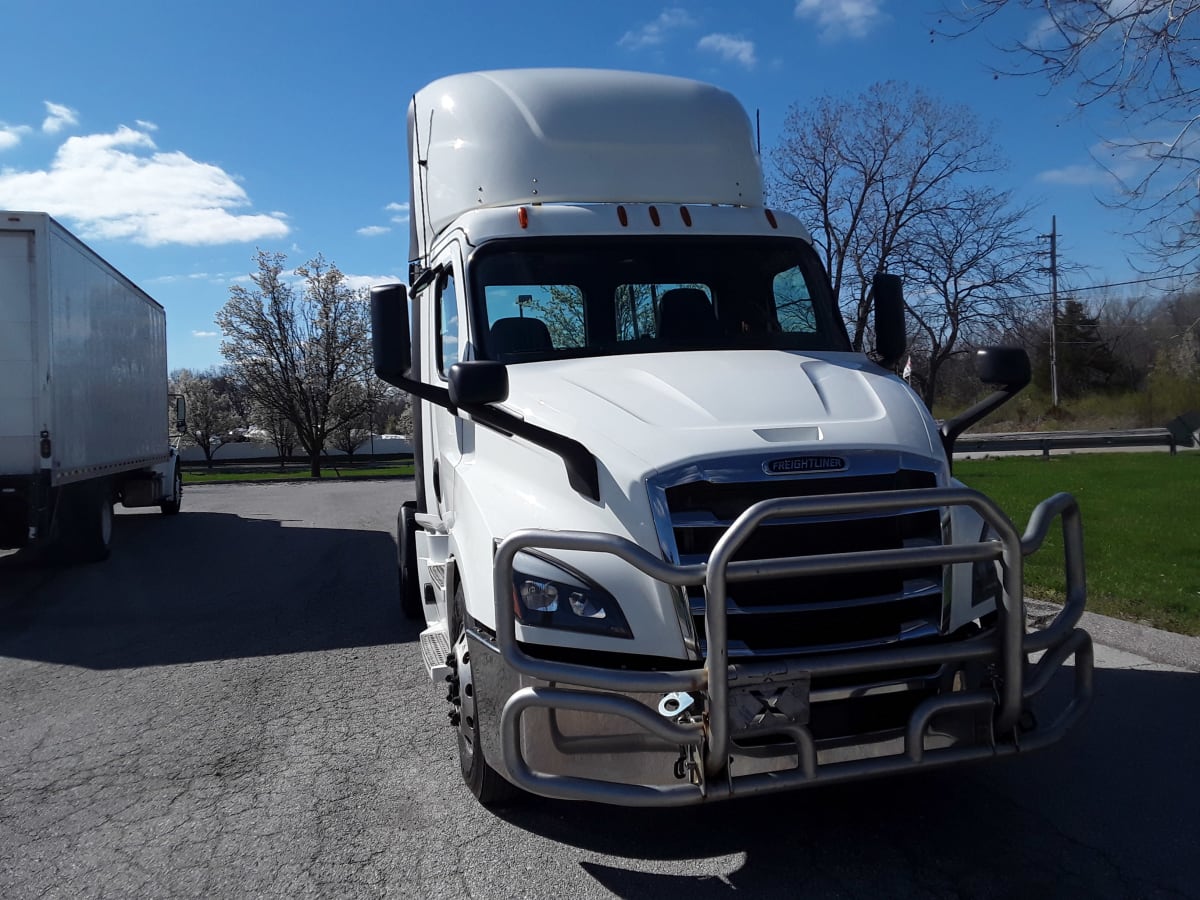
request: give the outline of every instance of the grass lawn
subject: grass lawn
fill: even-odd
[[[1190,635],[1200,635],[1200,453],[1108,453],[1006,458],[955,461],[955,474],[961,481],[995,499],[1023,533],[1032,509],[1043,499],[1061,490],[1073,494],[1079,503],[1083,522],[1089,610]],[[1026,560],[1026,593],[1033,598],[1062,600],[1061,533],[1056,527],[1041,552]]]
[[[215,467],[211,470],[185,470],[183,474],[185,485],[262,481],[287,481],[310,480],[311,476],[308,463],[298,465],[289,463],[282,471],[276,466],[225,466]],[[413,476],[413,463],[409,461],[369,466],[354,464],[320,468],[322,479],[373,478]]]

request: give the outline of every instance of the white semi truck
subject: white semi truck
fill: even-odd
[[[748,117],[733,96],[706,84],[658,75],[562,69],[479,72],[442,78],[414,94],[408,113],[412,222],[409,283],[372,289],[375,369],[415,397],[416,501],[401,508],[398,525],[400,592],[405,612],[426,622],[420,640],[429,674],[448,685],[464,780],[485,805],[529,793],[634,806],[683,805],[1014,754],[1053,743],[1084,713],[1092,694],[1091,638],[1076,627],[1085,602],[1081,525],[1075,500],[1061,493],[1040,504],[1023,536],[995,504],[951,477],[954,438],[1028,383],[1030,362],[1022,349],[980,350],[981,378],[998,388],[987,399],[939,427],[914,393],[890,370],[904,349],[904,307],[898,278],[882,274],[874,284],[876,361],[853,351],[810,235],[793,216],[764,207],[761,175]],[[1064,533],[1064,610],[1047,628],[1026,631],[1022,558],[1038,549],[1055,521]],[[1047,700],[1046,683],[1073,656],[1073,677],[1060,704]]]
[[[0,548],[9,549],[40,545],[60,551],[59,558],[95,562],[110,554],[114,502],[130,507],[159,506],[166,515],[180,511],[182,479],[176,447],[171,447],[167,382],[165,316],[163,308],[47,214],[38,212],[0,212]],[[174,407],[175,429],[182,432],[184,411],[181,397]]]

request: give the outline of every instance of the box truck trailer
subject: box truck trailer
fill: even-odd
[[[103,560],[110,553],[114,502],[129,507],[158,507],[167,515],[180,511],[182,480],[178,454],[170,439],[172,416],[176,432],[184,430],[182,398],[170,410],[167,385],[165,315],[162,307],[46,213],[0,211],[0,549],[53,545],[64,557],[79,561]]]
[[[372,289],[375,370],[415,397],[415,498],[398,516],[399,603],[426,624],[420,638],[427,671],[448,689],[463,778],[485,805],[531,794],[636,806],[686,805],[1011,755],[1053,743],[1084,714],[1092,694],[1091,638],[1077,626],[1086,599],[1081,524],[1074,498],[1060,493],[1038,505],[1023,535],[996,504],[952,478],[955,437],[1029,382],[1029,360],[1023,349],[983,348],[978,353],[981,380],[995,388],[986,399],[940,426],[893,367],[904,351],[904,305],[898,277],[875,278],[875,359],[854,351],[810,235],[794,216],[765,206],[754,136],[741,104],[721,89],[684,79],[622,72],[563,69],[483,72],[446,77],[415,93],[408,110],[411,218],[409,283]],[[1044,628],[1026,630],[1021,564],[1059,523],[1064,537],[1063,612]],[[1071,657],[1075,664],[1065,692],[1044,690]]]

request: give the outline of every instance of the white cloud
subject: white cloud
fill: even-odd
[[[0,121],[0,151],[2,151],[18,145],[24,136],[30,133],[32,129],[27,126],[10,126]]]
[[[1113,179],[1111,174],[1098,165],[1074,164],[1059,168],[1044,171],[1037,174],[1037,180],[1044,183],[1073,186],[1081,186],[1105,184],[1110,184]]]
[[[636,50],[659,45],[664,42],[669,31],[694,26],[695,22],[685,9],[677,7],[664,9],[657,18],[638,29],[628,31],[618,40],[618,45],[627,49]]]
[[[192,273],[185,275],[169,275],[157,276],[146,280],[144,284],[172,284],[184,281],[207,281],[211,283],[225,283],[230,277],[226,275],[222,275],[206,273]]]
[[[408,203],[400,203],[394,202],[388,204],[384,209],[393,214],[391,221],[397,224],[407,223],[409,219],[409,214],[410,208]]]
[[[799,19],[815,21],[820,30],[820,39],[832,41],[845,37],[862,38],[874,27],[886,21],[888,17],[882,10],[884,0],[796,0],[795,16]]]
[[[357,229],[356,233],[365,237],[374,237],[386,234],[391,231],[391,227],[383,226],[374,225],[367,226]]]
[[[754,43],[739,36],[722,34],[710,34],[700,39],[697,45],[698,49],[714,52],[721,56],[725,61],[736,62],[748,69],[753,68],[757,62]]]
[[[193,330],[192,335],[197,338],[211,338],[220,336],[218,332],[210,331]]]
[[[47,134],[57,134],[67,127],[78,125],[78,115],[76,111],[64,105],[47,101],[43,101],[47,111],[47,115],[42,124],[42,131]]]
[[[246,193],[232,176],[216,165],[199,162],[178,151],[160,152],[147,132],[121,126],[114,132],[69,137],[59,148],[48,170],[0,172],[0,207],[45,210],[58,217],[69,219],[86,238],[128,240],[151,247],[164,244],[209,245],[285,237],[290,229],[280,214],[240,214],[235,211],[251,205]]]

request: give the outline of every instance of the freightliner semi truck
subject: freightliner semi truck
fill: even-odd
[[[875,277],[875,358],[854,352],[809,234],[792,215],[766,207],[749,118],[730,93],[691,80],[635,73],[563,69],[478,72],[442,78],[414,94],[408,112],[411,201],[410,283],[372,289],[373,341],[377,373],[414,396],[415,501],[402,506],[398,522],[399,599],[406,613],[425,622],[420,641],[429,675],[447,686],[464,780],[484,805],[529,794],[634,806],[687,805],[1028,752],[1058,740],[1084,713],[1092,695],[1092,646],[1078,622],[1086,599],[1081,524],[1074,498],[1060,493],[1039,504],[1022,535],[996,503],[952,478],[954,439],[1029,382],[1029,360],[1023,349],[986,348],[976,357],[989,397],[940,426],[893,368],[904,350],[904,306],[898,277]],[[1038,550],[1052,527],[1063,532],[1063,611],[1045,628],[1026,630],[1022,559]],[[1067,688],[1049,701],[1046,685],[1063,668]]]
[[[164,309],[46,213],[0,211],[0,549],[42,546],[62,560],[97,561],[108,557],[111,546],[114,502],[129,507],[158,507],[168,516],[181,510],[182,481],[177,452],[169,437],[172,413],[177,432],[184,430],[182,397],[169,408]]]

